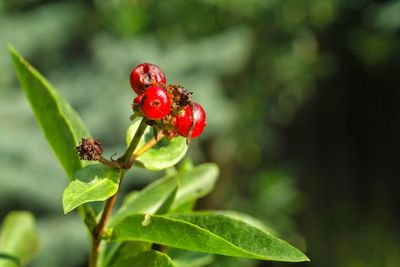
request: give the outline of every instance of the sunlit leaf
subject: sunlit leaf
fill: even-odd
[[[231,217],[244,222],[257,228],[264,231],[274,235],[277,234],[275,230],[268,226],[263,222],[258,219],[253,217],[250,215],[242,213],[237,211],[229,210],[213,210],[211,211],[207,211],[213,213],[220,214]]]
[[[57,93],[50,83],[35,69],[11,46],[8,47],[11,54],[19,81],[24,92],[30,103],[36,118],[46,138],[68,176],[71,179],[74,173],[83,167],[83,163],[79,158],[74,148],[82,137],[89,137],[90,135],[87,129],[74,109],[61,97]]]
[[[119,172],[117,169],[113,169],[100,164],[93,165],[90,165],[78,171],[74,176],[74,180],[69,183],[63,194],[63,204],[64,212],[67,213],[79,206],[87,202],[102,201],[107,199],[117,193],[119,184]]]
[[[286,242],[246,223],[223,215],[203,212],[205,213],[161,215],[138,214],[129,216],[115,226],[112,234],[111,239],[115,241],[137,240],[146,241],[168,246],[189,250],[229,256],[269,260],[295,262],[308,261],[308,259],[303,253]]]

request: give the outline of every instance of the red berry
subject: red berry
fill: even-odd
[[[147,63],[141,63],[137,67],[133,69],[130,75],[130,81],[132,89],[139,95],[143,94],[147,87],[159,83],[166,84],[166,79],[164,74],[162,70],[157,66],[153,64]]]
[[[141,108],[143,98],[143,94],[141,95],[139,95],[135,97],[133,101],[132,108],[135,111],[139,111]]]
[[[139,95],[138,96],[134,98],[133,102],[135,103],[133,104],[141,104],[143,98],[143,94]]]
[[[192,123],[192,111],[190,105],[186,105],[179,113],[175,121],[175,127],[179,134],[184,137],[188,137],[190,127]],[[199,136],[203,131],[206,124],[206,114],[202,106],[196,103],[192,103],[193,107],[194,119],[194,124],[192,133],[191,138],[195,138]]]
[[[170,111],[171,107],[171,102],[168,94],[164,88],[157,86],[149,86],[145,92],[142,102],[142,112],[145,118],[153,120],[161,119],[168,115]]]

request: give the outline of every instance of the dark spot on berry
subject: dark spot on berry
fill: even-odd
[[[160,106],[161,104],[162,103],[158,100],[155,100],[151,102],[151,106],[155,107],[156,108]]]

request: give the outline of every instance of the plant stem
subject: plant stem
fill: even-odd
[[[112,168],[116,168],[120,169],[121,168],[121,164],[117,161],[109,160],[102,157],[98,160],[98,161],[104,165]]]
[[[101,217],[97,225],[92,232],[92,247],[90,256],[89,261],[89,267],[97,267],[99,252],[102,236],[108,220],[111,215],[112,210],[116,202],[122,181],[126,172],[132,165],[134,159],[138,157],[144,153],[149,149],[159,142],[164,136],[163,132],[158,133],[157,137],[150,140],[144,145],[135,153],[134,153],[140,140],[143,135],[146,128],[147,127],[146,120],[143,118],[129,146],[123,156],[122,156],[116,161],[112,161],[102,158],[99,161],[107,166],[120,169],[120,173],[118,190],[116,194],[115,194],[107,200]]]
[[[119,187],[118,190],[116,194],[115,194],[107,200],[103,211],[102,216],[99,222],[94,230],[94,235],[98,237],[101,237],[101,235],[111,214],[112,208],[114,207],[119,191]],[[121,185],[125,172],[125,170],[121,170],[120,173],[120,180],[119,185]]]
[[[123,178],[126,172],[131,166],[131,158],[140,140],[143,135],[147,125],[145,118],[143,118],[129,146],[123,156],[118,159],[118,165],[112,167],[120,168],[120,174],[119,185],[117,193],[115,194],[107,200],[101,217],[99,222],[92,232],[92,247],[90,256],[89,261],[89,267],[97,267],[98,258],[99,254],[99,249],[101,241],[102,235],[104,231],[106,225],[116,201]],[[105,161],[106,165],[110,163],[109,161]]]
[[[101,240],[101,239],[96,238],[93,236],[92,240],[92,244],[91,251],[89,259],[89,267],[97,267],[97,263],[99,251],[99,247]]]
[[[123,167],[125,167],[129,168],[131,166],[126,166],[130,161],[130,159],[136,148],[147,126],[147,124],[145,119],[144,117],[141,121],[139,126],[128,148],[124,154],[124,155],[119,158],[118,161],[122,163]]]
[[[111,214],[113,208],[116,202],[117,197],[119,192],[122,181],[125,174],[126,170],[122,169],[121,168],[120,173],[119,185],[117,193],[115,194],[107,200],[101,217],[99,222],[95,228],[93,229],[92,236],[93,237],[92,244],[92,248],[89,261],[89,267],[97,267],[98,256],[99,252],[99,247],[101,242],[101,238],[107,222]]]

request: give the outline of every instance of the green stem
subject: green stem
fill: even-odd
[[[141,121],[139,126],[133,138],[132,139],[128,148],[124,154],[124,155],[119,158],[118,161],[121,162],[121,163],[124,168],[128,168],[131,166],[126,166],[130,161],[130,159],[132,156],[143,134],[147,127],[146,119],[144,117]]]

